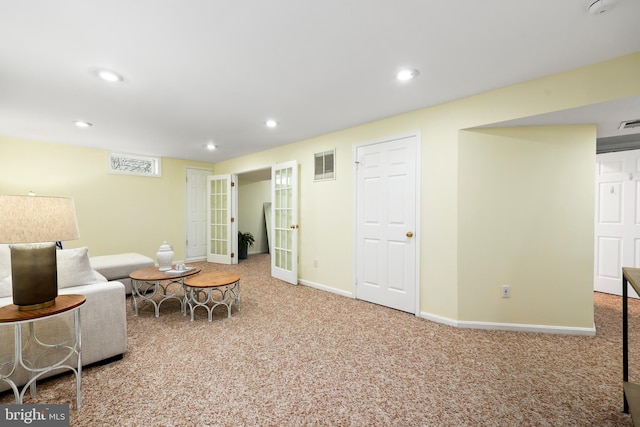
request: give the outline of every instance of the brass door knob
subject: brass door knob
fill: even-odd
[[[409,238],[413,237],[413,233],[410,231],[406,233],[406,236]]]

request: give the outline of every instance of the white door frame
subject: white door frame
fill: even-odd
[[[370,145],[393,141],[399,139],[415,137],[417,142],[416,147],[416,156],[417,160],[416,165],[415,202],[415,237],[416,241],[415,246],[415,306],[414,315],[420,316],[420,285],[421,281],[420,270],[420,263],[421,231],[420,222],[421,205],[420,201],[421,175],[421,138],[420,131],[417,130],[413,132],[405,133],[354,144],[352,149],[353,171],[353,190],[354,194],[353,203],[353,227],[354,233],[352,239],[353,251],[354,255],[353,260],[353,269],[352,294],[355,299],[357,295],[356,288],[358,267],[357,262],[358,258],[357,249],[358,244],[357,239],[358,222],[357,219],[358,210],[357,173],[357,152],[358,148]]]

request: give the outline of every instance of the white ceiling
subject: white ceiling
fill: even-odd
[[[606,151],[607,145],[614,144],[618,147],[618,142],[624,142],[625,149],[634,148],[640,148],[640,127],[625,129],[620,129],[621,122],[640,119],[640,97],[630,97],[612,101],[604,102],[583,107],[570,109],[513,120],[485,126],[486,127],[527,126],[578,124],[597,124],[597,130],[598,146],[601,151]],[[633,144],[629,145],[630,140]]]
[[[324,134],[370,121],[640,51],[640,0],[620,0],[614,9],[599,16],[586,11],[589,0],[540,0],[532,1],[494,0],[334,0],[312,1],[290,0],[192,0],[181,2],[174,0],[32,0],[26,1],[0,0],[0,135],[103,148],[116,151],[215,162]],[[638,99],[607,105],[605,111],[622,106],[614,121],[640,118]],[[102,66],[124,75],[123,83],[113,84],[99,80],[93,71]],[[420,69],[420,77],[404,84],[395,80],[396,71],[407,66]],[[580,110],[543,119],[580,121]],[[95,126],[82,130],[73,126],[74,119],[92,122]],[[280,127],[267,129],[263,122],[270,117],[279,121]],[[584,108],[583,112],[596,115],[588,120],[601,120],[603,112]],[[203,146],[213,140],[219,149],[208,153]]]

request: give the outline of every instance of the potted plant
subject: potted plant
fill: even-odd
[[[253,235],[249,232],[245,233],[238,231],[238,259],[247,259],[248,249],[249,246],[253,246],[255,240]]]

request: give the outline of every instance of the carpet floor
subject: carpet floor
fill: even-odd
[[[169,301],[161,306],[160,317],[155,319],[151,305],[143,306],[135,318],[127,298],[128,350],[121,360],[84,369],[82,380],[83,403],[80,410],[71,409],[71,426],[632,426],[631,418],[622,412],[621,297],[594,293],[597,336],[589,337],[515,332],[459,329],[421,319],[413,315],[303,286],[293,286],[269,277],[269,255],[251,255],[234,267],[195,262],[206,271],[235,271],[241,275],[241,307],[227,319],[225,307],[218,307],[210,324],[203,309],[192,323],[180,313],[178,302]],[[70,374],[39,382],[38,397],[24,403],[70,403],[75,400],[74,381]],[[630,378],[640,382],[640,352],[640,301],[630,301]],[[0,395],[0,403],[12,403],[12,394]]]

